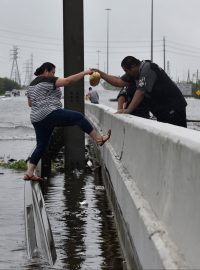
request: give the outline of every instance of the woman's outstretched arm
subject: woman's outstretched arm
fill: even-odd
[[[84,78],[85,75],[89,75],[93,73],[89,68],[88,70],[84,71],[81,72],[64,78],[58,78],[55,84],[57,88],[58,87],[67,86],[69,85],[77,82],[83,78]]]

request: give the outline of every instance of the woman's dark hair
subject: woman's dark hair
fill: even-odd
[[[49,62],[46,62],[44,63],[38,68],[36,70],[34,74],[34,75],[38,76],[40,75],[46,70],[49,72],[53,70],[54,68],[55,70],[55,65]]]
[[[128,56],[124,58],[121,63],[121,67],[123,67],[127,69],[129,69],[134,65],[140,65],[141,61],[132,56]]]

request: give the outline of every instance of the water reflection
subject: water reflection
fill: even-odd
[[[112,269],[119,270],[123,269],[122,265],[123,259],[120,248],[116,228],[114,221],[114,217],[109,204],[103,184],[100,171],[101,169],[100,167],[95,170],[94,177],[94,184],[96,188],[96,203],[95,205],[96,209],[99,209],[99,215],[101,218],[100,222],[101,226],[99,229],[101,242],[100,240],[101,246],[101,257],[103,258],[102,267],[99,269]]]
[[[85,205],[81,204],[85,199],[85,188],[84,190],[85,182],[85,176],[81,175],[78,177],[74,175],[73,177],[67,176],[66,175],[64,187],[65,205],[66,213],[64,217],[65,222],[66,226],[67,237],[64,243],[64,247],[67,256],[63,260],[63,261],[69,269],[81,269],[81,266],[85,260],[85,256],[86,248],[84,241],[85,230],[86,220],[86,212]]]
[[[87,174],[83,174],[78,176],[67,176],[61,175],[54,177],[51,181],[48,192],[45,196],[46,203],[51,213],[49,216],[52,227],[58,258],[55,267],[72,270],[78,269],[85,270],[96,270],[100,269],[119,270],[123,270],[122,263],[123,259],[121,254],[115,226],[112,213],[108,203],[105,190],[97,169],[95,172],[91,172]],[[51,211],[55,208],[54,212]]]
[[[46,206],[48,215],[51,225],[57,253],[57,261],[52,269],[42,258],[35,258],[32,260],[28,260],[25,248],[25,235],[23,206],[24,202],[24,183],[22,179],[22,173],[6,169],[1,169],[2,175],[0,175],[1,184],[0,195],[0,258],[0,269],[5,270],[15,269],[32,270],[62,269],[69,270],[81,269],[82,270],[96,270],[101,269],[118,270],[122,270],[122,258],[116,232],[113,216],[108,203],[105,190],[97,169],[81,175],[76,175],[65,177],[64,174],[57,174],[50,179],[47,191],[44,196]]]

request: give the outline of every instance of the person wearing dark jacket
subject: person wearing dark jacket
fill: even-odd
[[[131,101],[136,90],[136,84],[134,80],[130,85],[122,88],[118,94],[117,98],[118,104],[118,110],[125,109],[127,109]],[[143,100],[139,105],[134,111],[130,112],[130,114],[135,116],[149,119],[150,118],[150,114],[148,109]]]
[[[95,69],[91,69],[94,71],[98,71],[103,79],[109,83],[115,86],[121,87],[128,86],[133,78],[136,80],[136,90],[132,99],[130,103],[126,109],[122,109],[117,112],[119,113],[129,113],[134,111],[139,105],[143,100],[147,107],[157,119],[158,121],[184,127],[187,127],[186,116],[186,108],[187,104],[180,90],[177,86],[165,72],[164,70],[154,63],[149,60],[145,60],[141,61],[132,56],[127,56],[122,60],[121,65],[126,74],[126,76],[122,78],[107,74],[101,71]]]

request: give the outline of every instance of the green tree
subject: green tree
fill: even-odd
[[[3,89],[4,87],[3,80],[4,79],[0,78],[0,95],[3,95],[4,93]]]
[[[0,95],[2,95],[7,91],[11,91],[13,89],[21,89],[20,85],[14,81],[9,79],[5,77],[6,78],[0,78]]]

